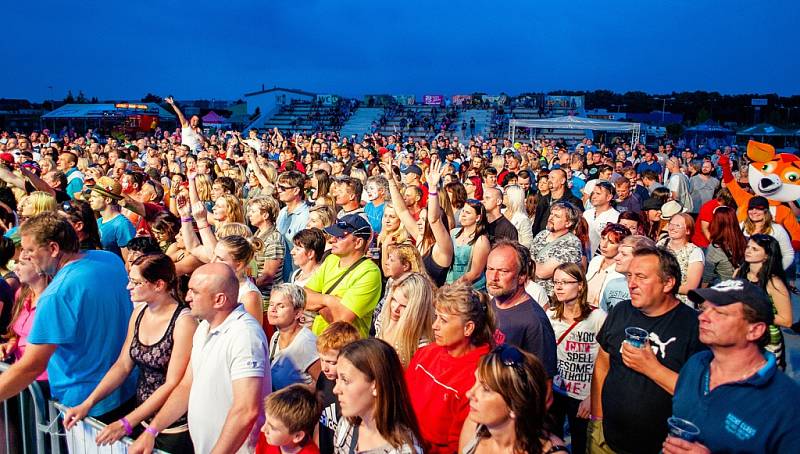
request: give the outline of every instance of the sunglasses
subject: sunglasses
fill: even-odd
[[[61,207],[62,211],[69,214],[70,213],[79,211],[78,210],[78,208],[73,205],[72,201],[66,201],[62,202]]]
[[[491,354],[498,356],[503,365],[517,369],[519,372],[524,373],[524,357],[520,350],[515,347],[505,344],[501,344],[492,350]]]

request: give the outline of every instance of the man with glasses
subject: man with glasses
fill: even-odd
[[[38,300],[35,320],[28,338],[29,343],[21,359],[0,375],[0,402],[17,394],[47,369],[51,394],[54,399],[69,407],[82,403],[96,387],[117,359],[125,340],[133,307],[127,289],[128,277],[122,261],[113,254],[106,251],[80,251],[78,235],[68,221],[62,216],[48,212],[33,216],[20,227],[22,250],[19,260],[31,263],[40,272],[53,278]],[[88,414],[106,423],[118,420],[130,409],[124,406],[135,394],[135,373],[124,384],[113,391],[90,410]]]
[[[331,236],[331,253],[322,263],[316,272],[306,284],[306,310],[319,312],[312,326],[312,330],[317,336],[330,324],[337,321],[344,321],[354,325],[363,337],[368,336],[374,309],[378,302],[381,291],[381,273],[376,264],[365,255],[372,233],[369,223],[362,216],[352,214],[343,217],[324,230]]]
[[[679,372],[690,356],[703,348],[698,339],[698,321],[696,312],[676,298],[681,279],[680,265],[672,253],[660,248],[645,247],[635,250],[627,272],[630,300],[616,303],[597,336],[600,347],[596,358],[591,390],[592,418],[589,428],[589,453],[633,452],[658,453],[667,434],[667,421],[672,411],[672,399]]]
[[[304,188],[305,178],[303,174],[297,171],[290,171],[280,174],[277,181],[278,197],[281,202],[285,205],[279,212],[276,222],[276,226],[286,240],[288,244],[292,244],[293,237],[299,231],[305,228],[309,218],[309,208],[305,201],[305,197]]]

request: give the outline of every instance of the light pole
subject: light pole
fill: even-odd
[[[661,100],[662,102],[662,109],[661,122],[662,126],[665,120],[665,106],[667,101],[674,101],[675,99],[674,97],[664,98],[656,97],[655,100]]]

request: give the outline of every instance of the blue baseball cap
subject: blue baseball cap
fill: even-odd
[[[344,215],[341,219],[336,220],[333,225],[325,228],[324,231],[329,234],[338,238],[342,237],[348,234],[367,240],[371,237],[372,233],[371,227],[367,221],[362,216],[355,214]]]

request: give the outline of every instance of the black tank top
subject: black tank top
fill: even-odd
[[[441,287],[445,282],[449,267],[442,267],[436,263],[432,256],[432,247],[422,258],[424,267],[426,272],[436,285],[437,287]]]
[[[174,344],[173,333],[177,318],[186,306],[179,304],[173,314],[165,333],[159,341],[151,345],[144,345],[139,338],[139,330],[141,321],[146,309],[141,310],[136,320],[134,334],[130,348],[130,356],[139,369],[139,374],[136,391],[136,405],[140,405],[150,397],[166,380],[166,375]],[[171,426],[175,427],[187,423],[185,415]]]

